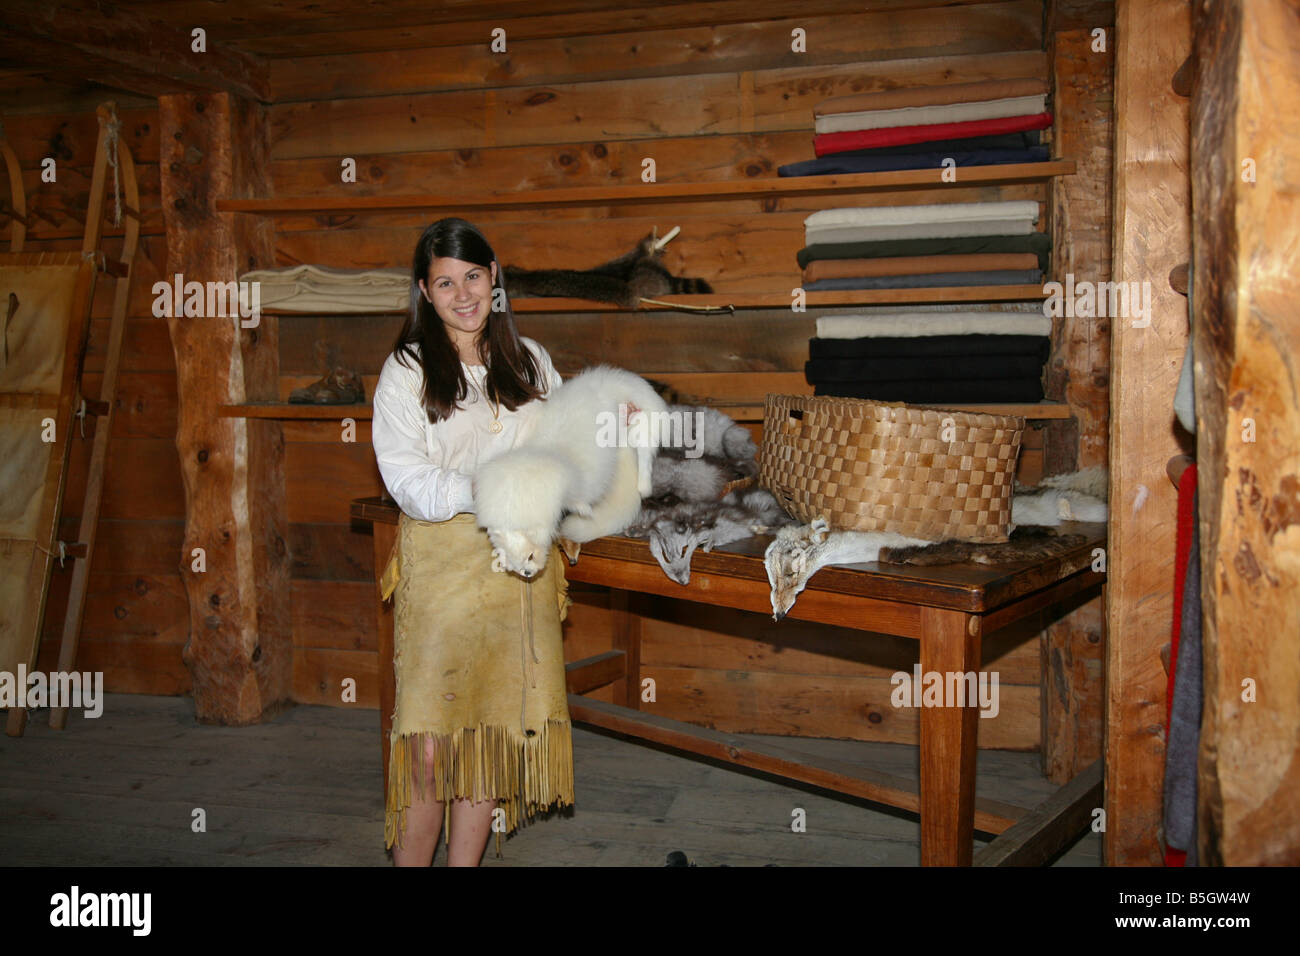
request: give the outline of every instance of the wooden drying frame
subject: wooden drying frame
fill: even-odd
[[[120,360],[132,264],[138,244],[140,217],[138,184],[133,160],[119,133],[115,138],[115,160],[119,171],[123,196],[122,211],[126,219],[121,260],[109,260],[100,246],[109,162],[110,125],[117,122],[115,104],[108,102],[97,109],[99,128],[81,255],[87,275],[80,276],[73,306],[73,322],[65,352],[64,383],[55,421],[69,438],[59,453],[63,459],[53,490],[48,472],[40,525],[37,533],[54,554],[76,408],[80,406],[98,417],[81,517],[79,542],[64,550],[78,559],[74,569],[64,622],[58,669],[65,672],[74,666],[79,630],[86,596],[89,568],[95,541]],[[82,398],[80,382],[97,268],[117,277],[109,339],[99,401]],[[14,252],[19,251],[26,232],[26,204],[22,196],[21,172],[11,148],[2,144],[14,193]],[[43,556],[46,566],[38,599],[40,605],[29,663],[33,666],[39,646],[48,592],[50,556]],[[6,732],[11,736],[21,736],[26,726],[27,708],[17,705],[8,711]],[[62,730],[67,720],[66,707],[51,709],[50,726]]]

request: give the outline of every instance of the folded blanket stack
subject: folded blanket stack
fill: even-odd
[[[1042,371],[1050,350],[1051,320],[1039,313],[917,310],[826,316],[817,319],[817,337],[810,340],[810,358],[806,366],[806,378],[816,394],[919,404],[1034,403],[1043,399]]]
[[[1052,117],[1046,108],[1047,84],[1042,79],[1024,78],[913,88],[838,97],[820,102],[814,109],[815,128],[814,147],[818,159],[785,165],[777,171],[783,177],[941,167],[949,157],[959,166],[1014,164],[1047,161],[1048,149],[1040,144],[1039,131],[1051,125]]]
[[[1018,201],[822,209],[805,218],[805,248],[798,254],[805,291],[923,288],[958,286],[1041,284],[1049,240],[1035,229],[1039,205],[1033,200]]]

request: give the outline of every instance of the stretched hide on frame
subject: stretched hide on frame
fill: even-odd
[[[91,267],[78,253],[13,253],[0,255],[0,409],[0,609],[0,671],[15,672],[19,663],[33,665],[52,560],[41,548],[52,549],[70,435],[65,413],[72,401],[62,396],[70,384],[86,328],[78,302],[88,302]],[[46,441],[48,418],[54,420],[54,441]],[[86,283],[86,298],[78,300],[78,283]],[[18,299],[10,316],[11,293]]]

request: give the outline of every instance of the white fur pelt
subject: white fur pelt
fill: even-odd
[[[1104,523],[1108,518],[1107,497],[1108,477],[1106,469],[1101,466],[1092,466],[1076,472],[1048,477],[1040,482],[1038,489],[1021,491],[1012,497],[1011,530],[1020,525],[1058,526],[1064,521],[1074,521]]]
[[[771,602],[774,620],[780,620],[786,615],[812,576],[821,568],[828,565],[867,563],[876,561],[882,548],[898,548],[923,545],[931,543],[890,532],[868,532],[832,531],[825,518],[818,518],[808,525],[781,528],[765,552],[764,560],[771,589]]]
[[[648,429],[638,428],[638,416],[666,412],[666,404],[645,380],[625,370],[602,365],[583,370],[549,395],[523,433],[518,446],[481,466],[474,479],[474,499],[478,525],[486,530],[504,568],[529,578],[543,570],[557,532],[580,543],[622,530],[637,515],[642,497],[651,493],[655,448]],[[617,425],[630,405],[638,409],[621,437],[628,439],[625,448],[617,445]]]

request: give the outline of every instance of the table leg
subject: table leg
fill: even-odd
[[[921,706],[920,719],[921,865],[968,866],[972,863],[978,699],[959,706]],[[929,674],[941,675],[946,688],[949,674],[978,673],[980,661],[980,621],[975,615],[923,606],[921,613],[922,631],[920,657],[923,687]]]
[[[612,616],[612,649],[623,651],[625,656],[625,678],[613,684],[613,703],[633,709],[639,709],[641,689],[640,667],[641,619],[635,612],[635,605],[628,591],[615,588],[610,590],[610,609]]]

